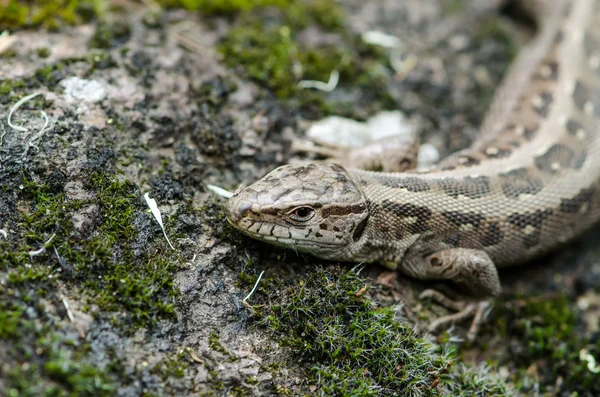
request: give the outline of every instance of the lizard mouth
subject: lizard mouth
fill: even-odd
[[[306,232],[300,229],[296,230],[288,229],[288,236],[277,236],[270,234],[259,232],[262,230],[268,230],[272,231],[277,225],[262,221],[256,221],[249,219],[243,219],[238,223],[228,217],[228,222],[235,228],[248,236],[271,244],[299,249],[307,248],[307,249],[320,247],[324,248],[331,247],[337,247],[345,245],[345,241],[333,242],[310,239],[304,235]]]

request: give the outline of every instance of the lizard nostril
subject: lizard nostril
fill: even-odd
[[[438,267],[443,265],[443,260],[442,260],[437,257],[432,257],[430,260],[430,264],[435,267]]]
[[[243,218],[248,216],[252,205],[251,203],[245,200],[242,200],[234,196],[229,199],[226,205],[226,215],[232,222],[237,223]]]

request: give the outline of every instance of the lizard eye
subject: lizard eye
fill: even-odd
[[[301,206],[303,207],[298,207],[294,209],[290,212],[289,216],[292,220],[300,222],[305,222],[309,220],[314,216],[315,212],[316,211],[312,208],[307,206]]]

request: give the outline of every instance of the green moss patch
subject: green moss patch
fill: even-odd
[[[31,321],[20,319],[18,326],[19,330],[26,330],[31,333],[24,338],[16,340],[7,339],[12,344],[6,347],[3,356],[14,362],[24,363],[10,368],[8,366],[0,368],[0,376],[6,383],[5,395],[9,397],[14,396],[113,396],[117,388],[117,380],[116,375],[82,361],[82,356],[78,351],[79,343],[61,336],[50,331],[49,327],[40,326]],[[0,309],[11,315],[20,315],[23,307],[19,305],[13,305],[9,308],[0,303]]]
[[[0,285],[0,338],[3,342],[0,348],[0,356],[4,358],[0,364],[0,378],[3,382],[0,386],[0,394],[8,396],[74,396],[85,395],[106,396],[113,395],[117,388],[118,374],[107,368],[99,368],[87,361],[87,346],[85,341],[73,336],[74,326],[70,325],[65,327],[56,322],[56,315],[47,309],[47,305],[51,304],[62,310],[61,297],[58,292],[57,274],[49,267],[27,264],[28,255],[22,250],[13,250],[8,243],[0,243],[1,268],[6,271],[10,267],[6,277]]]
[[[0,239],[0,339],[9,342],[0,345],[0,355],[6,363],[21,363],[17,365],[0,365],[0,378],[7,380],[6,390],[0,389],[0,394],[11,396],[35,396],[115,395],[116,385],[128,381],[117,362],[100,368],[89,361],[89,347],[76,331],[75,326],[66,320],[63,297],[66,291],[79,290],[83,294],[84,311],[117,324],[126,332],[140,326],[153,326],[159,319],[173,318],[177,291],[172,284],[178,261],[159,241],[153,249],[134,250],[142,231],[140,223],[146,216],[140,193],[133,184],[107,172],[91,172],[83,183],[85,198],[69,200],[63,191],[63,181],[51,176],[43,183],[25,180],[19,188],[19,235],[11,234],[8,240]],[[76,214],[83,213],[89,228],[75,228]],[[116,360],[109,351],[103,360]]]
[[[248,11],[256,8],[274,5],[277,6],[286,6],[289,2],[289,0],[158,0],[158,3],[166,7],[173,8],[181,7],[191,11],[200,11],[207,15],[229,15],[244,11]]]
[[[342,69],[342,78],[350,77],[350,61],[349,54],[332,47],[326,47],[318,49],[310,49],[297,44],[291,36],[291,31],[286,25],[273,29],[264,29],[259,23],[251,26],[240,26],[232,29],[220,48],[229,66],[236,68],[243,67],[243,71],[249,77],[264,84],[269,88],[275,91],[280,97],[287,98],[299,91],[297,85],[300,79],[327,81],[332,70]],[[294,69],[299,70],[295,75]]]
[[[310,375],[311,389],[315,395],[330,396],[366,396],[389,395],[424,396],[442,395],[445,382],[452,383],[457,395],[468,395],[483,385],[490,390],[489,396],[506,395],[506,388],[502,383],[484,374],[475,378],[449,372],[453,358],[452,350],[439,347],[418,336],[410,325],[396,320],[393,308],[379,308],[365,296],[370,285],[354,271],[344,272],[339,269],[318,269],[308,279],[288,285],[269,280],[263,281],[251,301],[260,303],[253,307],[259,325],[273,330],[280,338],[282,345],[289,347]],[[241,282],[251,288],[251,277],[244,273]]]
[[[88,310],[95,304],[103,311],[114,312],[113,320],[123,320],[134,325],[152,325],[157,319],[175,316],[174,304],[177,290],[173,287],[173,276],[178,262],[169,256],[170,252],[160,248],[137,253],[130,247],[139,234],[135,223],[137,218],[145,209],[141,200],[141,194],[134,185],[126,181],[120,181],[114,176],[102,173],[92,173],[84,186],[95,196],[88,200],[68,200],[62,192],[53,192],[49,186],[36,184],[28,181],[24,184],[24,192],[32,201],[31,205],[23,214],[23,222],[26,230],[25,235],[30,245],[38,246],[54,235],[52,246],[57,252],[49,252],[45,258],[58,257],[63,266],[66,276],[80,282],[86,293],[90,296]],[[95,223],[95,233],[89,236],[82,236],[73,230],[73,212],[90,209],[90,220]]]
[[[596,359],[600,356],[600,340],[597,336],[583,337],[578,320],[582,314],[567,296],[561,294],[555,297],[527,298],[512,301],[515,305],[509,309],[504,305],[497,305],[501,309],[495,316],[494,332],[506,335],[520,342],[513,346],[511,358],[522,370],[515,379],[515,386],[525,393],[533,392],[533,387],[540,387],[542,392],[547,390],[566,395],[600,395],[600,374],[595,373],[588,368],[588,362],[584,357],[586,352]],[[557,385],[557,379],[563,380]]]
[[[298,88],[298,83],[303,80],[329,81],[331,73],[335,71],[339,72],[339,87],[343,90],[360,89],[370,108],[374,102],[381,108],[393,107],[395,103],[387,91],[386,79],[380,71],[389,65],[384,52],[363,43],[345,28],[343,7],[331,0],[299,1],[290,0],[286,6],[278,8],[274,17],[270,14],[271,23],[265,24],[265,18],[270,18],[257,11],[242,13],[235,21],[232,27],[218,48],[224,57],[224,62],[241,75],[250,79],[267,88],[283,99],[292,98],[300,102],[303,108],[312,108],[326,114],[332,112],[343,114],[349,106],[339,97],[334,99],[324,92],[311,89]],[[300,34],[308,27],[316,27],[322,34],[334,34],[335,43],[308,44],[299,40]]]
[[[161,377],[166,382],[169,378],[183,378],[186,370],[190,367],[189,351],[186,349],[180,349],[177,353],[173,353],[152,368],[151,372]]]
[[[108,22],[106,21],[99,21],[96,25],[95,31],[88,44],[89,48],[94,48],[109,49],[123,44],[128,41],[131,35],[131,28],[127,22],[123,21]]]
[[[86,21],[96,16],[101,15],[107,4],[107,0],[37,0],[29,1],[9,0],[0,3],[0,26],[10,29],[22,27],[32,27],[41,26],[50,29],[55,29],[66,23],[73,25]]]

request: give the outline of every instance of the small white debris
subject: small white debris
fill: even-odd
[[[436,147],[429,143],[425,143],[421,145],[420,144],[417,162],[417,169],[426,169],[435,166],[439,162],[440,158],[439,152]]]
[[[391,50],[389,60],[393,70],[400,76],[406,77],[408,73],[415,69],[418,64],[419,60],[417,56],[413,54],[405,52],[405,51],[399,48],[395,48]]]
[[[242,301],[245,306],[249,306],[247,302],[248,299],[252,296],[256,289],[264,273],[264,271],[262,271],[258,277],[256,282],[252,290],[251,291]]]
[[[29,251],[28,253],[30,256],[31,257],[37,256],[45,252],[46,248],[47,245],[51,243],[55,236],[55,234],[54,234],[48,239],[50,240],[46,241],[40,249],[33,251]]]
[[[490,156],[498,155],[499,151],[497,148],[494,147],[490,147],[486,149],[485,153]]]
[[[341,142],[350,147],[358,147],[367,143],[371,140],[370,135],[370,130],[367,124],[350,119],[337,116],[329,116],[311,125],[306,134],[307,138],[315,142],[327,144],[338,144]]]
[[[0,54],[1,54],[7,51],[11,48],[15,41],[15,37],[10,35],[10,34],[11,33],[6,30],[0,34]]]
[[[76,77],[71,77],[61,81],[60,84],[64,88],[65,92],[64,95],[67,102],[84,102],[93,103],[101,101],[106,97],[106,88],[102,83],[96,80],[89,80]]]
[[[232,197],[233,195],[234,194],[220,187],[214,185],[208,184],[206,184],[206,188],[216,194],[220,196],[228,199]]]
[[[36,97],[42,94],[41,92],[37,92],[26,96],[24,97],[20,100],[13,106],[9,112],[9,114],[7,120],[8,125],[14,130],[22,132],[28,132],[28,129],[20,126],[13,125],[11,120],[12,118],[13,113],[17,111],[23,104]]]
[[[168,243],[170,247],[174,250],[176,250],[175,249],[171,243],[166,233],[163,223],[161,213],[159,209],[155,200],[151,198],[150,198],[148,193],[144,193],[144,198],[152,213],[155,218],[159,224]]]
[[[74,316],[73,315],[70,309],[68,302],[64,296],[61,296],[61,299],[64,306],[67,312],[68,317],[71,322],[75,322]]]
[[[589,115],[592,115],[594,112],[594,103],[590,101],[587,101],[584,105],[584,112]]]
[[[367,31],[361,35],[361,39],[366,43],[383,47],[388,48],[395,48],[400,44],[400,40],[396,37],[379,31]]]
[[[333,70],[330,74],[329,82],[325,83],[320,81],[312,80],[303,80],[298,83],[297,86],[304,89],[308,88],[312,88],[320,90],[327,92],[331,92],[336,88],[339,81],[339,73],[337,70]]]
[[[33,147],[37,150],[39,151],[39,147],[36,146],[34,142],[36,142],[40,139],[47,128],[49,123],[49,119],[45,111],[41,110],[41,114],[45,121],[43,126],[38,133],[37,133],[29,139],[29,146]]]
[[[582,349],[579,353],[579,357],[581,361],[583,361],[587,362],[587,367],[589,371],[595,374],[599,374],[600,372],[600,366],[598,365],[597,365],[595,357],[586,349]]]
[[[8,234],[4,229],[0,229],[0,236],[1,234],[3,238],[6,239],[7,239],[8,235]]]
[[[342,141],[344,146],[351,147],[360,147],[377,140],[392,136],[414,134],[416,130],[416,126],[409,122],[400,111],[383,111],[372,117],[365,122],[360,122],[351,119],[335,116],[328,117],[313,124],[306,133],[307,136],[310,140],[324,144],[339,145]]]
[[[590,307],[592,304],[589,298],[589,297],[584,295],[578,298],[576,304],[578,309],[582,311],[587,311]]]
[[[469,37],[465,35],[461,34],[460,34],[450,37],[448,41],[449,44],[452,48],[454,52],[459,52],[464,50],[469,46],[470,42]]]

